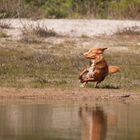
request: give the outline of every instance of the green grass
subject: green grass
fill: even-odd
[[[107,0],[109,1],[101,0],[19,0],[0,0],[0,18],[7,18],[11,17],[18,18],[32,18],[36,19],[44,17],[49,18],[97,18],[122,19],[140,19],[139,9],[140,5],[140,1],[138,0]]]
[[[83,49],[76,50],[75,47],[76,47],[74,42],[66,41],[62,43],[58,44],[51,44],[51,48],[48,43],[32,44],[28,44],[22,43],[18,41],[5,41],[4,45],[0,45],[0,87],[14,87],[18,88],[29,87],[37,88],[52,87],[71,87],[69,88],[79,87],[78,75],[83,68],[85,63],[87,62],[81,55]],[[100,85],[99,83],[99,88],[116,89],[140,89],[140,56],[137,52],[139,48],[136,45],[136,51],[129,53],[121,52],[123,53],[106,53],[105,58],[110,65],[116,65],[121,67],[121,73],[117,73],[111,76],[106,77],[106,78]],[[87,87],[93,87],[91,82]]]

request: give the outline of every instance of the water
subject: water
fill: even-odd
[[[113,104],[103,105],[94,105],[89,107],[88,105],[64,104],[35,104],[37,103],[29,104],[24,103],[20,104],[10,104],[0,105],[0,140],[140,140],[140,104],[133,105],[123,104],[117,104],[111,105]]]

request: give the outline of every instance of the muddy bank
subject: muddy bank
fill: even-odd
[[[33,101],[43,100],[47,103],[49,101],[67,101],[88,102],[121,102],[136,103],[140,103],[140,96],[139,92],[135,91],[136,92],[129,91],[125,91],[118,89],[103,89],[85,88],[79,88],[71,90],[69,89],[50,88],[39,89],[23,88],[24,89],[6,88],[0,88],[0,100],[10,99],[11,100],[17,100],[15,99],[23,100],[21,99],[28,100],[35,100]]]

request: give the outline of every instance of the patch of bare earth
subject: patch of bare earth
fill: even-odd
[[[85,88],[66,89],[54,88],[47,88],[39,89],[25,88],[21,89],[9,88],[0,88],[0,101],[7,99],[8,100],[18,100],[16,99],[22,100],[39,101],[47,102],[50,101],[68,101],[85,102],[90,102],[94,103],[101,102],[116,102],[135,103],[140,103],[140,94],[137,92],[120,90],[112,89],[103,89]]]

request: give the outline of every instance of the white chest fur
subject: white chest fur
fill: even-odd
[[[88,69],[87,78],[93,77],[95,64],[95,60],[92,60],[92,64]]]

